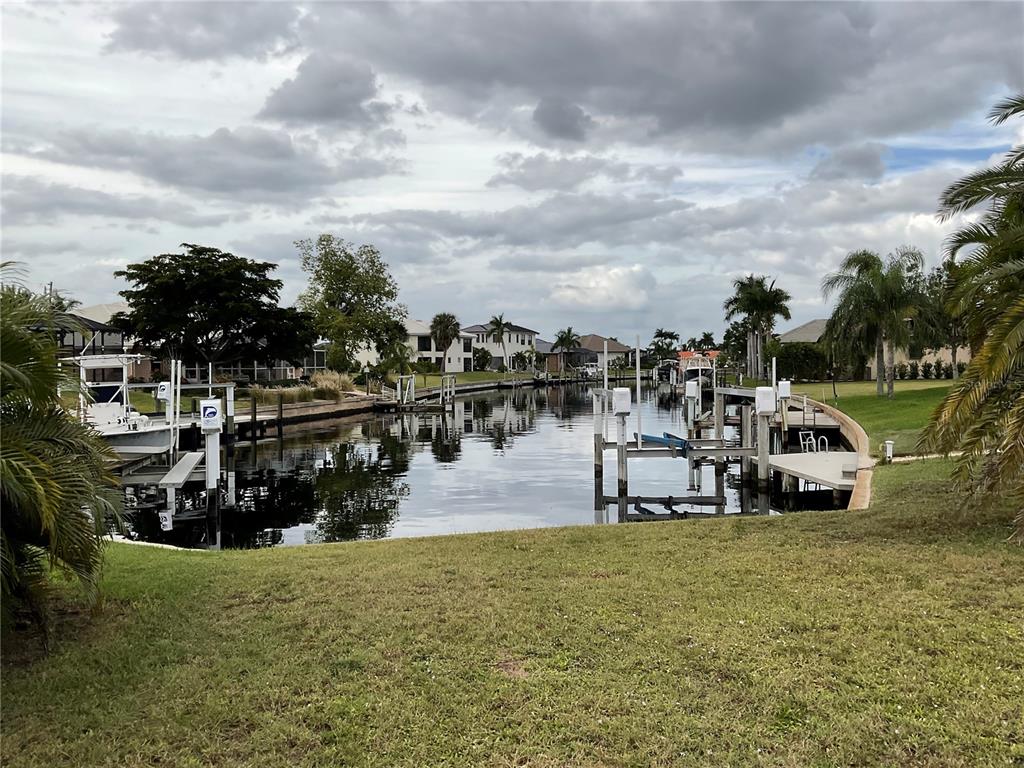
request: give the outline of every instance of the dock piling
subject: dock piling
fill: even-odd
[[[619,414],[617,418],[618,423],[617,442],[617,481],[618,515],[619,522],[625,522],[628,504],[628,472],[627,467],[626,414]]]

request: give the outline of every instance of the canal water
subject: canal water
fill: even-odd
[[[247,548],[612,522],[617,519],[615,505],[595,510],[592,400],[588,386],[517,389],[459,398],[453,414],[380,414],[313,425],[283,438],[235,445],[236,506],[222,511],[219,544],[225,548]],[[679,458],[649,458],[629,461],[629,494],[653,496],[714,495],[714,467],[701,468],[698,491],[691,485],[686,460]],[[660,396],[654,388],[643,388],[639,405],[645,434],[682,433],[682,404]],[[140,519],[135,527],[141,538],[183,545],[204,545],[210,535],[204,521],[175,523],[175,530],[166,534]],[[725,479],[725,514],[742,512],[738,465],[729,465]],[[615,451],[605,452],[604,496],[616,494]],[[715,507],[678,507],[676,511],[715,512]],[[608,440],[615,440],[615,420],[610,417]],[[629,439],[633,439],[635,412],[628,420]],[[664,507],[648,507],[650,511],[665,512]]]

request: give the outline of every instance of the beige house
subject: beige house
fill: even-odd
[[[779,335],[778,339],[780,343],[818,343],[824,335],[827,319],[816,319],[810,321]],[[935,350],[928,350],[919,357],[913,358],[908,355],[906,350],[896,350],[894,357],[894,365],[908,364],[915,361],[919,364],[940,362],[946,366],[953,362],[952,348],[947,347]],[[971,358],[970,348],[965,347],[958,347],[956,355],[956,363],[968,363]],[[874,368],[875,362],[873,355],[868,361],[865,370],[866,380],[874,380],[876,375]]]

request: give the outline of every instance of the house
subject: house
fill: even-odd
[[[473,371],[472,357],[473,335],[465,331],[461,332],[459,338],[450,345],[446,351],[438,350],[430,332],[430,324],[414,319],[404,319],[407,336],[406,343],[411,352],[412,362],[427,361],[441,367],[444,360],[444,370],[449,373]],[[355,359],[362,366],[371,366],[379,364],[379,355],[372,345],[356,354]]]
[[[827,319],[816,319],[810,321],[779,335],[778,339],[780,343],[819,343],[824,335],[827,323]]]
[[[622,344],[616,340],[595,334],[588,334],[581,337],[580,341],[579,350],[587,356],[586,362],[594,362],[602,369],[605,364],[604,346],[607,341],[608,364],[610,368],[616,359],[632,352],[632,348]]]
[[[480,347],[486,349],[492,356],[491,368],[497,368],[503,361],[503,354],[505,358],[504,362],[508,365],[512,357],[520,351],[532,355],[536,347],[537,331],[521,326],[513,324],[510,330],[506,331],[504,342],[504,348],[491,336],[487,325],[469,325],[463,328],[463,333],[471,335],[473,347]]]
[[[556,351],[552,349],[550,343],[544,342],[547,349],[547,371],[554,373],[562,371],[563,359],[566,369],[580,368],[586,365],[595,365],[603,369],[605,361],[604,348],[606,340],[608,347],[608,360],[609,368],[613,367],[616,360],[624,355],[628,357],[633,352],[632,348],[626,346],[615,340],[595,334],[588,334],[581,337],[579,346],[570,351],[565,353],[560,349]]]
[[[827,319],[815,319],[779,335],[777,340],[783,344],[818,344],[824,336]],[[919,364],[940,362],[947,367],[952,363],[953,357],[951,348],[927,349],[920,357],[910,357],[906,349],[896,349],[894,356],[894,365],[898,366],[915,362]],[[875,361],[874,354],[867,356],[864,374],[866,380],[875,380]],[[967,363],[971,358],[971,350],[967,347],[959,347],[957,351],[956,358],[958,363]],[[822,352],[827,355],[827,349]]]
[[[101,304],[88,307],[76,308],[70,313],[83,328],[83,332],[60,332],[58,338],[59,354],[63,356],[134,353],[134,345],[130,339],[125,339],[121,330],[111,325],[110,320],[115,313],[127,309],[127,304],[123,302],[111,304]],[[151,361],[147,358],[129,364],[129,376],[134,379],[145,380],[151,376]],[[89,376],[92,381],[121,380],[121,372],[107,369],[97,369],[90,371]]]

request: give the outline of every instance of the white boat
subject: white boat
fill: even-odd
[[[164,417],[150,417],[132,409],[129,396],[128,375],[129,367],[143,358],[137,354],[97,354],[72,357],[66,361],[76,364],[80,371],[82,386],[79,397],[79,416],[83,422],[92,425],[113,448],[120,457],[127,459],[173,452],[177,448],[180,414],[180,381],[180,361],[172,361],[172,380],[158,387],[157,398],[168,402]],[[121,369],[122,373],[120,385],[115,382],[94,382],[88,380],[88,371]],[[86,397],[91,389],[93,397]]]

